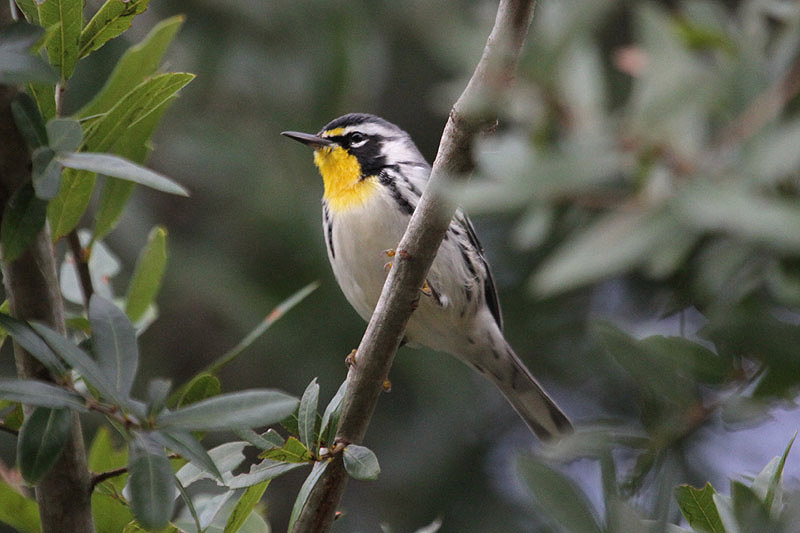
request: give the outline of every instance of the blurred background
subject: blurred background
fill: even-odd
[[[657,509],[662,483],[712,483],[725,492],[728,479],[756,473],[786,446],[800,424],[794,405],[797,375],[799,218],[758,218],[773,211],[748,197],[704,200],[705,184],[733,178],[730,168],[744,168],[742,180],[764,175],[757,159],[761,128],[718,141],[759,96],[783,80],[797,56],[797,5],[792,2],[603,2],[540,1],[520,74],[494,138],[477,141],[479,168],[471,185],[456,193],[471,215],[494,271],[504,313],[507,339],[579,427],[644,440],[615,449],[619,479],[629,478],[641,516],[663,514],[678,522],[677,508]],[[405,128],[431,161],[449,110],[475,66],[495,17],[496,2],[467,0],[376,2],[297,2],[161,0],[136,19],[126,42],[111,42],[80,65],[75,77],[102,79],[125,49],[167,16],[183,14],[187,19],[169,53],[165,69],[198,74],[165,116],[149,165],[191,189],[188,200],[139,189],[118,228],[104,242],[121,260],[120,287],[124,287],[151,226],[162,223],[168,230],[169,265],[159,300],[159,318],[141,337],[142,366],[151,377],[168,377],[177,385],[233,346],[276,305],[313,280],[321,285],[221,374],[224,391],[273,386],[299,396],[315,376],[326,402],[346,376],[344,357],[357,346],[365,326],[340,293],[329,267],[321,229],[321,181],[307,149],[278,135],[283,129],[316,132],[331,119],[351,111],[375,113]],[[391,373],[392,391],[382,397],[365,443],[377,453],[383,471],[377,482],[349,482],[337,531],[413,531],[440,518],[443,532],[549,531],[517,471],[518,456],[542,449],[501,396],[473,372],[449,356],[403,347]],[[684,338],[720,358],[708,380],[651,351],[638,359],[639,340],[653,335]],[[783,161],[757,189],[760,200],[797,200],[796,136],[770,162]],[[276,532],[284,528],[304,473],[295,471],[274,481],[265,494],[266,514]],[[748,363],[741,353],[764,355],[752,343],[775,340],[789,383],[758,393],[758,362]],[[559,463],[603,514],[600,468],[593,458]],[[791,119],[797,101],[791,93],[766,122],[765,135]],[[92,93],[68,92],[67,110],[77,110]],[[786,483],[796,488],[800,462],[790,455]],[[733,330],[742,334],[725,352],[717,340]]]

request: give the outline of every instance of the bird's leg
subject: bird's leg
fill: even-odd
[[[351,367],[356,365],[356,355],[357,351],[358,350],[354,349],[346,356],[345,360],[345,364],[348,369]]]

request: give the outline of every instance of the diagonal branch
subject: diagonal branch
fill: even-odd
[[[493,127],[501,98],[512,82],[523,44],[532,20],[534,0],[501,0],[494,25],[479,62],[466,88],[454,105],[444,130],[427,188],[418,205],[402,240],[379,301],[358,350],[358,363],[351,366],[337,438],[338,442],[361,444],[407,324],[418,300],[420,290],[456,208],[440,193],[451,179],[464,178],[473,168],[471,148],[476,133]],[[294,532],[329,531],[344,490],[346,476],[340,454],[329,465],[309,496],[305,507],[294,527]]]

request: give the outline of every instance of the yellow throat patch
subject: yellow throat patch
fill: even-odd
[[[350,154],[344,149],[338,146],[321,147],[314,151],[314,161],[322,176],[324,185],[324,196],[331,210],[335,212],[340,212],[360,206],[377,191],[379,186],[377,176],[372,176],[361,179],[361,167],[356,157]]]

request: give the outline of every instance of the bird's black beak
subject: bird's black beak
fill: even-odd
[[[334,144],[331,140],[317,135],[292,131],[285,131],[280,134],[300,142],[309,146],[316,150],[317,149]]]

